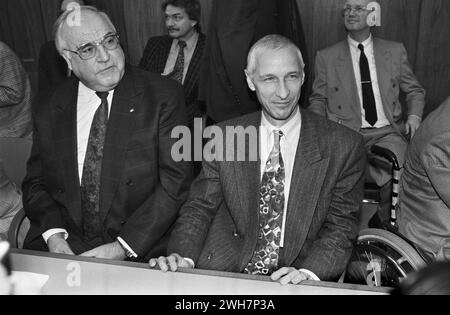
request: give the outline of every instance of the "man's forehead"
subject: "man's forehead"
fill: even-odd
[[[347,5],[351,5],[355,6],[357,5],[366,7],[364,6],[366,6],[371,2],[373,1],[371,0],[346,0],[345,3]]]
[[[71,43],[75,45],[83,44],[88,42],[101,40],[104,36],[115,31],[112,26],[105,18],[98,14],[88,14],[82,16],[80,25],[76,26],[66,26],[66,40]]]
[[[257,54],[256,59],[257,71],[261,74],[265,74],[266,71],[273,72],[279,70],[285,71],[286,69],[290,72],[302,71],[300,66],[301,62],[296,50],[290,47],[285,48],[277,49],[268,49],[261,52]]]
[[[187,14],[185,9],[181,7],[177,7],[172,5],[168,5],[166,8],[165,13],[168,15],[183,14]]]

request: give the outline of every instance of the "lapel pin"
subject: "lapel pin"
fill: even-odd
[[[133,108],[131,110],[130,108],[130,113],[132,113],[136,110]]]

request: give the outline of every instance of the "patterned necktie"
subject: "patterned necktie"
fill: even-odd
[[[184,48],[187,46],[186,42],[180,40],[178,43],[179,47],[179,51],[177,59],[174,68],[172,72],[169,76],[173,79],[181,83],[181,85],[183,81],[184,67],[184,63],[185,59],[184,52]]]
[[[262,179],[260,191],[259,231],[256,248],[252,258],[245,270],[246,273],[257,275],[269,275],[278,269],[279,248],[280,246],[285,198],[284,192],[285,174],[285,170],[280,147],[280,140],[283,135],[282,131],[274,131],[274,146],[269,156]]]
[[[108,92],[96,92],[97,96],[101,99],[101,104],[96,111],[92,122],[83,169],[81,185],[81,202],[83,218],[83,228],[84,236],[86,241],[92,241],[101,235],[101,225],[99,212],[100,185],[103,154],[103,150],[106,133],[108,118]]]
[[[375,125],[378,119],[377,114],[374,94],[372,86],[372,82],[371,77],[368,60],[364,52],[364,47],[361,43],[358,46],[361,52],[360,59],[360,65],[361,81],[363,100],[363,107],[365,111],[365,119],[371,126]]]

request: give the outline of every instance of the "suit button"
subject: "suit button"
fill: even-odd
[[[135,185],[135,184],[132,180],[128,180],[126,183],[126,185],[131,187]]]
[[[338,106],[338,109],[341,110],[342,110],[342,106]]]
[[[342,124],[342,120],[338,120],[338,124]]]
[[[237,230],[233,231],[233,236],[237,238],[238,236],[239,238],[239,235],[237,231],[235,231]]]
[[[339,90],[338,86],[337,88],[336,86],[335,91],[338,92]]]
[[[207,260],[212,260],[213,256],[213,253],[209,253],[208,258],[207,256]]]
[[[65,192],[64,189],[60,188],[60,190],[59,188],[57,192],[59,193],[57,194],[63,194]]]

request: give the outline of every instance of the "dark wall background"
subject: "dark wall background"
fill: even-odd
[[[382,7],[382,26],[376,30],[375,34],[383,38],[403,42],[407,49],[411,63],[417,76],[427,91],[427,101],[426,114],[438,106],[450,93],[450,0],[379,0]],[[0,0],[0,40],[7,43],[21,57],[26,68],[32,78],[36,78],[37,61],[40,46],[52,37],[52,25],[57,16],[59,8],[59,0]],[[106,11],[111,17],[118,30],[129,60],[133,65],[138,63],[148,37],[164,33],[163,13],[159,7],[164,0],[91,0],[90,2]],[[297,0],[304,27],[309,59],[312,64],[316,51],[346,38],[340,11],[342,4],[341,0]],[[208,27],[208,18],[212,0],[200,0],[203,12],[202,23],[205,32]],[[312,73],[314,67],[310,67]]]

